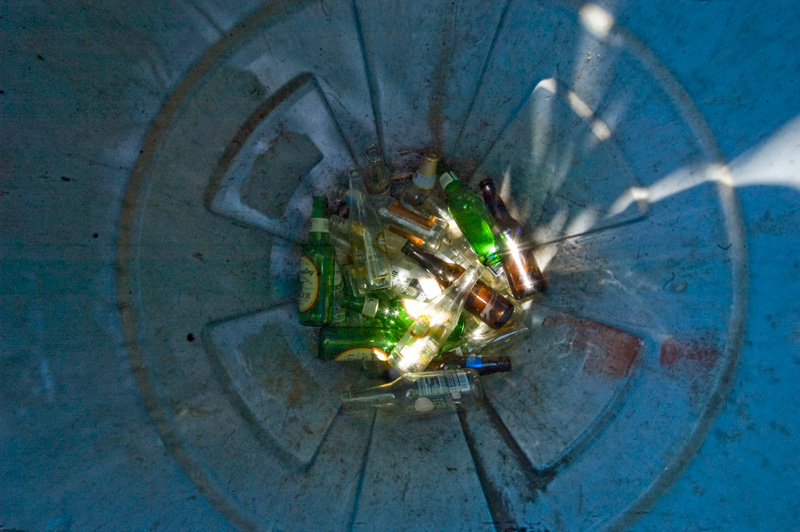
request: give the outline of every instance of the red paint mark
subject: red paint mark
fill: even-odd
[[[720,354],[720,350],[714,341],[709,338],[700,338],[683,341],[679,341],[670,336],[662,343],[660,354],[660,362],[662,366],[669,367],[679,365],[688,370],[695,372],[699,370],[706,373],[712,369],[716,364]]]
[[[543,327],[568,327],[574,335],[572,339],[573,347],[585,355],[583,370],[588,373],[593,374],[601,373],[617,378],[624,376],[630,368],[642,349],[643,344],[641,338],[635,335],[601,323],[571,316],[546,317],[543,323]]]

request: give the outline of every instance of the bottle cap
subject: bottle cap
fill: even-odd
[[[375,298],[369,298],[368,296],[365,300],[362,310],[362,314],[366,316],[374,318],[376,315],[379,304],[379,300]]]
[[[439,177],[439,182],[442,188],[442,189],[446,189],[447,186],[453,182],[458,180],[455,175],[451,172],[446,172]]]

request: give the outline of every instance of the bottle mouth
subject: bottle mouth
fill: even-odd
[[[494,189],[494,185],[493,180],[492,178],[485,178],[479,182],[478,187],[481,189],[485,189],[490,191]]]

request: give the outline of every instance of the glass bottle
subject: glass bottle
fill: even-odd
[[[344,297],[341,304],[346,308],[378,321],[384,327],[400,330],[405,333],[417,318],[425,312],[428,304],[408,298],[391,300],[385,300],[369,297],[364,298]],[[455,340],[460,339],[464,331],[466,322],[463,317],[459,316],[457,325],[448,338]]]
[[[512,319],[501,329],[493,329],[483,324],[476,329],[469,331],[459,339],[445,344],[442,349],[443,353],[451,352],[455,355],[464,357],[476,355],[489,354],[506,351],[522,343],[527,339],[531,329],[525,322],[521,317]]]
[[[443,369],[471,369],[475,371],[480,375],[487,375],[500,372],[506,372],[511,370],[511,359],[507,356],[459,356],[454,353],[450,352],[437,356],[426,369],[432,371]]]
[[[436,171],[439,159],[439,155],[433,151],[427,151],[424,155],[420,165],[412,178],[412,182],[405,188],[401,197],[401,201],[406,205],[410,207],[417,207],[423,203],[430,195],[436,183]]]
[[[380,148],[377,144],[372,144],[366,148],[366,153],[367,159],[370,165],[367,175],[364,181],[367,192],[371,195],[376,196],[384,196],[389,193],[391,182],[391,175],[384,161]]]
[[[356,410],[368,408],[392,408],[419,413],[429,412],[437,409],[450,408],[454,405],[470,406],[483,400],[483,391],[476,373],[468,369],[462,370],[446,370],[431,372],[422,372],[406,373],[390,383],[357,391],[345,392],[341,398],[344,410]]]
[[[369,361],[373,359],[386,362],[389,358],[389,354],[403,334],[392,328],[366,327],[341,327],[327,326],[320,329],[318,341],[318,357],[323,360],[348,361]]]
[[[501,258],[498,252],[492,228],[494,221],[480,197],[458,180],[452,172],[445,172],[438,180],[447,197],[447,203],[449,211],[464,236],[477,254],[482,264],[487,265],[500,264]]]
[[[298,298],[299,318],[300,323],[304,325],[316,326],[323,325],[329,322],[331,317],[332,295],[334,284],[334,254],[329,233],[329,222],[325,215],[327,200],[325,196],[314,196],[311,219],[311,226],[308,239],[302,249],[299,271],[300,289]]]
[[[411,234],[419,240],[423,248],[434,253],[441,244],[448,224],[443,220],[434,216],[421,213],[404,205],[399,200],[379,209],[379,214],[387,223],[389,230],[402,235]]]
[[[504,326],[514,313],[514,305],[480,280],[474,284],[463,308],[493,329],[498,329]],[[401,250],[411,259],[426,269],[445,287],[449,286],[464,273],[464,268],[456,264],[448,263],[408,241]]]
[[[439,296],[427,304],[422,314],[417,317],[389,355],[389,363],[398,374],[423,370],[437,354],[457,325],[464,303],[481,272],[477,267],[467,271],[446,290]]]
[[[381,245],[378,240],[383,230],[377,215],[368,202],[360,172],[354,168],[350,173],[350,213],[352,224],[349,232],[354,268],[364,284],[364,290],[373,291],[388,289],[391,285],[391,275],[389,259],[379,249]]]
[[[496,231],[503,268],[506,274],[511,292],[516,299],[522,299],[546,290],[547,282],[538,265],[531,245],[524,243],[530,240],[521,224],[511,216],[497,191],[491,178],[486,178],[479,183],[486,206],[496,222]]]

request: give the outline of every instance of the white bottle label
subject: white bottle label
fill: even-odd
[[[311,225],[310,232],[318,232],[329,233],[330,222],[327,218],[311,218]]]
[[[319,273],[314,263],[307,256],[302,256],[300,260],[299,276],[300,280],[300,292],[298,302],[300,312],[306,312],[316,304],[319,294],[320,281],[319,280]]]

